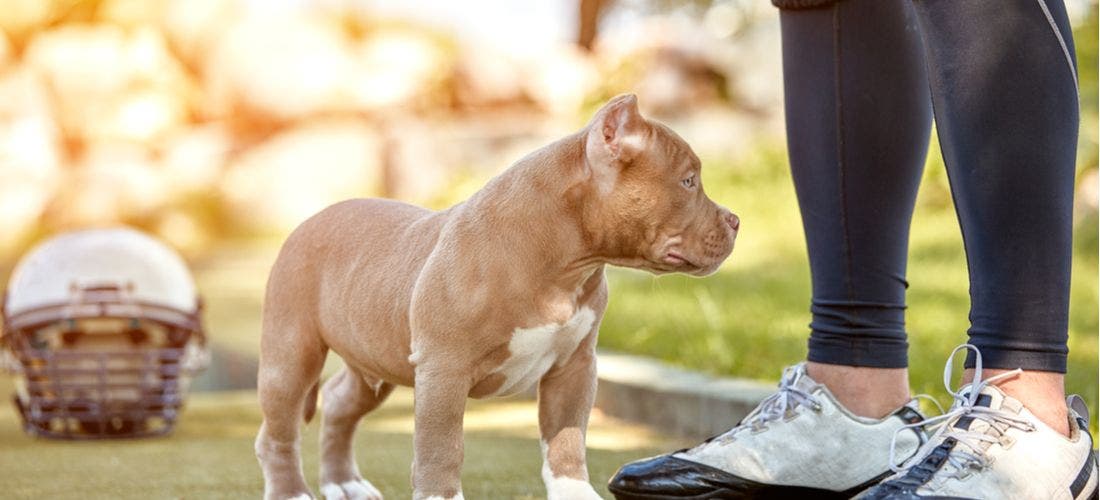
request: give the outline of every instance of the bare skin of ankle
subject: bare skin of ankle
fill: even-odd
[[[859,416],[871,418],[882,418],[896,410],[910,400],[908,381],[908,372],[906,368],[888,369],[826,364],[807,361],[806,366],[807,374],[814,380],[826,386],[843,406],[851,412]]]
[[[1064,385],[1064,375],[1059,373],[1038,371],[1024,371],[1018,376],[994,384],[1007,394],[1018,400],[1041,421],[1054,430],[1069,437],[1070,432]],[[982,368],[982,378],[987,379],[1012,370]],[[973,379],[973,369],[966,369],[963,374],[962,384],[969,384]]]

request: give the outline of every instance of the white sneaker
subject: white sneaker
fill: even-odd
[[[1097,498],[1097,463],[1088,429],[1087,410],[1078,396],[1068,398],[1071,437],[1067,437],[1045,425],[1017,400],[1007,395],[992,384],[1019,375],[1020,369],[983,380],[981,376],[981,356],[972,345],[961,345],[953,351],[945,369],[945,383],[956,402],[946,414],[926,420],[926,426],[940,422],[938,429],[926,444],[892,476],[858,497],[862,500],[897,499],[1076,499]],[[952,359],[962,349],[972,349],[976,354],[975,381],[956,392],[950,391]]]
[[[779,497],[828,498],[847,498],[877,483],[890,474],[889,459],[892,437],[897,436],[895,447],[900,456],[907,457],[915,453],[925,438],[919,423],[923,420],[914,401],[881,420],[853,415],[838,402],[825,386],[817,383],[806,374],[804,364],[785,369],[778,392],[767,398],[736,427],[691,449],[626,464],[609,483],[609,490],[620,500],[667,498],[772,498]]]

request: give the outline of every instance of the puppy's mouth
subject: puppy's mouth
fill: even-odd
[[[668,251],[662,259],[662,263],[672,266],[677,269],[682,268],[698,269],[701,267],[690,260],[680,253],[675,251]]]

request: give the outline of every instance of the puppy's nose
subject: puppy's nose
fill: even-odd
[[[739,217],[732,213],[728,213],[730,214],[725,215],[725,220],[729,227],[735,231],[739,229],[740,221]]]

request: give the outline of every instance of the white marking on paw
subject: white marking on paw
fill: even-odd
[[[321,492],[325,500],[343,500],[345,497],[342,489],[338,484],[330,483],[321,486]]]
[[[341,485],[351,500],[382,500],[383,497],[379,490],[368,481],[364,479],[363,480],[346,482]]]
[[[549,482],[546,483],[548,500],[603,500],[587,481],[562,477],[564,478],[554,478]]]
[[[554,476],[547,460],[547,445],[545,441],[540,441],[543,458],[543,464],[541,473],[547,490],[547,500],[603,500],[587,481],[571,478]]]
[[[368,480],[362,479],[360,480],[348,481],[340,484],[330,483],[326,484],[321,487],[321,491],[326,500],[383,500],[382,494]]]
[[[313,500],[313,498],[310,494],[306,493],[305,493],[292,497],[287,500]]]
[[[582,340],[591,332],[591,328],[596,318],[595,312],[589,307],[581,307],[563,324],[556,323],[528,328],[516,328],[508,345],[509,357],[495,372],[504,375],[505,380],[494,395],[508,395],[522,391],[534,385],[552,366],[561,361],[570,353],[574,352]]]
[[[437,495],[428,498],[425,500],[464,500],[463,494],[460,491],[457,495],[447,498],[442,497]]]

